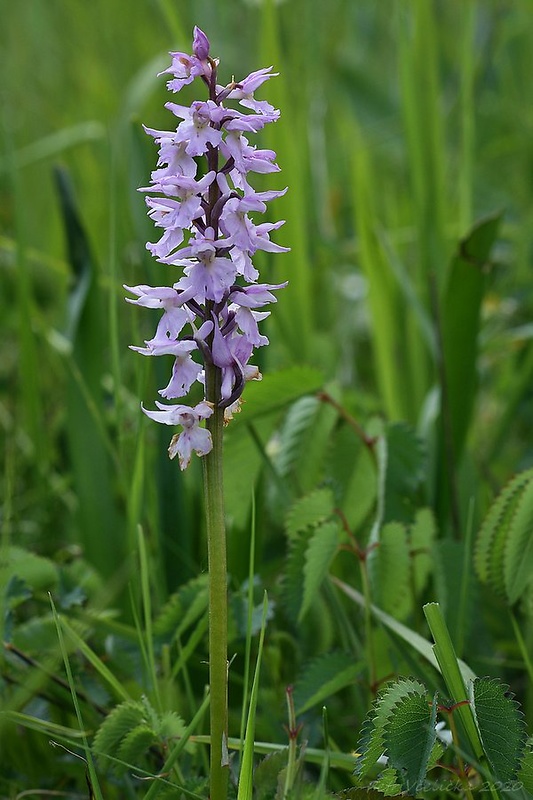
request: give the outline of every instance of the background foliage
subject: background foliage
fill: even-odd
[[[492,500],[513,475],[532,467],[532,192],[531,173],[533,10],[528,0],[459,3],[415,0],[288,0],[284,2],[157,0],[104,1],[2,0],[0,214],[0,426],[3,444],[0,586],[4,649],[1,655],[0,788],[7,797],[35,787],[84,792],[84,765],[71,754],[49,747],[49,738],[75,748],[82,729],[107,758],[98,763],[107,797],[144,793],[126,763],[153,774],[163,770],[170,747],[196,719],[194,733],[205,732],[206,587],[200,464],[182,475],[166,454],[169,432],[140,418],[139,402],[151,403],[163,379],[126,346],[149,336],[156,320],[124,304],[122,284],[166,282],[173,273],[149,258],[143,244],[154,236],[136,187],[145,185],[156,155],[140,124],[165,128],[169,119],[162,70],[171,49],[188,50],[194,23],[206,30],[227,81],[272,63],[281,76],[270,82],[268,98],[282,109],[282,119],[261,141],[278,152],[280,188],[290,188],[271,213],[288,221],[277,238],[292,251],[260,264],[267,282],[290,281],[267,324],[271,345],[261,356],[264,383],[247,387],[245,410],[226,432],[226,472],[232,624],[232,729],[238,733],[258,639],[263,588],[269,597],[255,736],[274,748],[257,781],[271,797],[289,756],[274,749],[287,743],[285,689],[294,683],[294,706],[310,748],[325,746],[321,705],[327,701],[331,759],[355,750],[364,720],[380,720],[384,701],[368,711],[378,688],[398,675],[413,675],[414,695],[391,683],[389,695],[419,708],[445,686],[412,648],[416,633],[429,637],[421,604],[438,599],[457,652],[477,675],[505,679],[520,702],[532,732],[531,663],[531,474],[514,479],[483,523]],[[187,743],[171,779],[202,794],[203,746]],[[77,722],[48,592],[61,616],[83,723]],[[376,725],[379,748],[389,741],[397,764],[403,764],[395,734]],[[429,745],[425,765],[408,763],[409,792],[435,756]],[[329,778],[333,790],[354,784],[352,759],[347,770]],[[521,730],[509,711],[516,751],[523,747]],[[319,767],[311,764],[309,776],[324,789]],[[249,569],[252,527],[256,563]],[[379,787],[396,786],[392,772]]]

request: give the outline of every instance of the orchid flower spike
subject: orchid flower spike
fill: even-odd
[[[134,296],[126,299],[132,304],[162,311],[155,335],[142,346],[131,348],[146,356],[172,355],[174,359],[170,381],[159,393],[166,400],[182,398],[199,387],[204,397],[193,405],[156,403],[157,410],[141,409],[154,421],[182,428],[173,437],[168,451],[171,458],[177,456],[182,470],[188,466],[193,452],[202,457],[212,450],[211,434],[201,423],[210,417],[216,404],[229,420],[238,410],[246,381],[261,379],[258,368],[249,363],[255,348],[268,344],[268,338],[259,332],[258,324],[270,314],[263,307],[277,300],[273,293],[287,284],[258,283],[259,274],[251,259],[258,250],[275,253],[288,251],[269,238],[284,222],[258,222],[249,215],[265,213],[269,201],[282,195],[287,190],[255,192],[249,182],[249,174],[277,172],[276,155],[272,150],[261,150],[250,144],[248,138],[279,118],[279,112],[268,101],[255,99],[254,92],[275,75],[270,66],[224,86],[217,84],[218,60],[210,55],[210,40],[200,28],[194,27],[192,53],[170,52],[172,63],[162,74],[170,76],[166,86],[173,94],[197,80],[204,84],[204,97],[185,106],[172,102],[165,104],[176,120],[174,129],[167,131],[144,128],[159,147],[157,167],[152,173],[150,185],[140,190],[147,194],[148,215],[163,233],[157,242],[147,242],[147,248],[157,260],[177,268],[177,277],[171,287],[124,286]],[[218,396],[206,397],[206,369],[218,369]]]

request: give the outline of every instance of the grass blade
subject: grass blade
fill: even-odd
[[[63,660],[74,707],[81,735],[87,768],[88,776],[91,788],[94,793],[95,800],[103,800],[103,797],[91,752],[85,732],[85,728],[77,695],[69,660],[68,653],[63,637],[62,622],[58,614],[52,597],[50,595],[50,601],[59,641],[59,645]]]
[[[259,677],[268,609],[268,598],[266,592],[264,594],[262,620],[257,659],[248,712],[248,716],[244,740],[243,753],[238,787],[237,800],[252,800],[253,794],[253,766],[255,723],[255,719],[259,687]]]

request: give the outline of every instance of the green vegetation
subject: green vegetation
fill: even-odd
[[[146,185],[156,154],[140,123],[163,129],[169,123],[163,77],[169,50],[189,50],[193,25],[204,28],[230,79],[271,64],[281,74],[269,83],[268,99],[282,110],[282,118],[259,138],[262,146],[275,148],[282,172],[264,187],[290,189],[272,204],[273,219],[287,219],[276,240],[292,249],[287,255],[260,254],[265,282],[290,281],[265,325],[271,344],[259,352],[264,381],[246,386],[243,410],[224,431],[225,495],[228,536],[230,797],[268,800],[341,794],[349,800],[389,796],[527,798],[533,796],[533,327],[531,142],[533,9],[529,0],[327,0],[129,0],[30,0],[16,3],[0,0],[0,321],[0,428],[2,439],[0,546],[0,798],[45,793],[75,798],[206,798],[209,784],[208,599],[206,528],[199,458],[183,474],[166,455],[170,431],[142,417],[140,403],[154,397],[168,366],[148,364],[127,349],[152,334],[155,318],[124,303],[122,285],[167,283],[171,272],[145,252],[153,230],[137,187]]]

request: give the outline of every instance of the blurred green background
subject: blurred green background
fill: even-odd
[[[282,108],[282,120],[260,142],[277,150],[282,173],[256,185],[291,188],[273,207],[274,218],[287,218],[277,240],[292,247],[291,254],[262,261],[265,281],[290,280],[267,326],[273,344],[262,357],[265,371],[305,364],[321,369],[324,381],[336,381],[362,416],[376,412],[408,421],[430,438],[435,415],[434,389],[439,373],[433,329],[448,302],[453,348],[473,349],[463,368],[468,378],[462,414],[476,472],[490,488],[531,459],[531,282],[533,9],[530,2],[394,2],[291,0],[279,3],[236,0],[225,3],[160,0],[105,1],[29,0],[2,5],[2,158],[0,164],[0,294],[2,333],[0,420],[4,440],[3,525],[5,539],[46,552],[81,546],[90,563],[108,578],[115,577],[130,550],[135,523],[144,519],[174,559],[163,568],[172,584],[195,572],[202,557],[197,533],[199,469],[184,477],[165,461],[166,431],[142,422],[138,402],[150,403],[164,376],[126,348],[148,336],[156,320],[123,303],[122,283],[158,283],[173,279],[170,271],[148,258],[143,243],[155,237],[136,187],[146,184],[156,154],[140,123],[163,128],[170,123],[164,79],[156,74],[167,65],[169,49],[188,50],[194,23],[210,35],[213,53],[221,58],[221,81],[272,64],[281,75],[264,86],[264,94]],[[449,290],[450,259],[474,221],[492,214],[503,215],[480,310]],[[229,475],[229,512],[242,522],[247,516],[232,506],[244,492],[238,471],[234,489]],[[181,534],[178,550],[172,530],[178,518]]]

